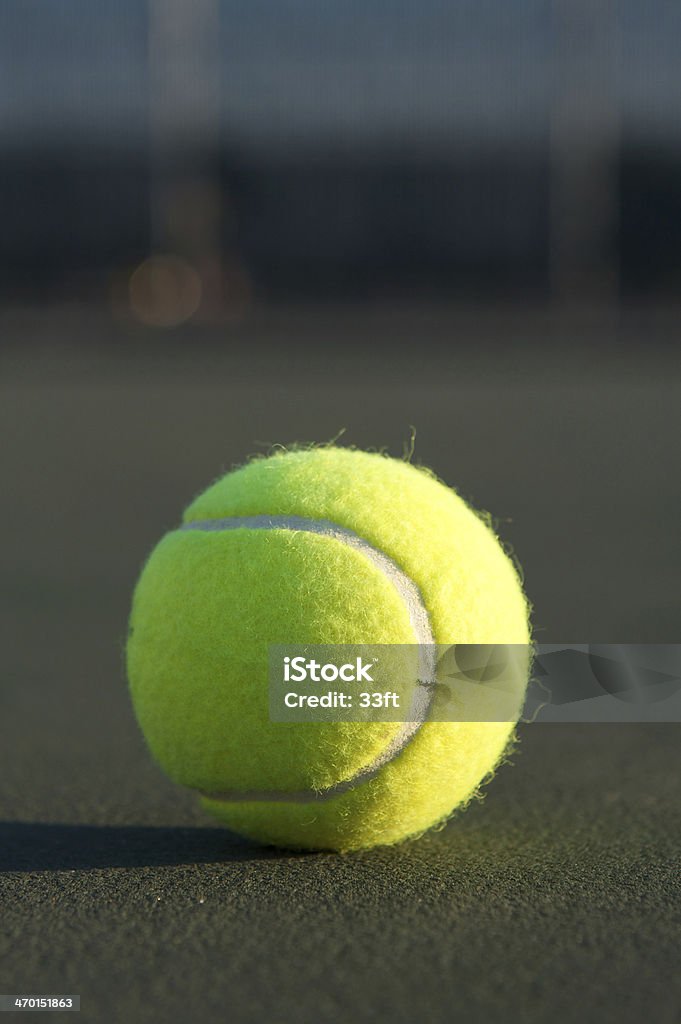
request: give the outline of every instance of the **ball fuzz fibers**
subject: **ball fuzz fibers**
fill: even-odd
[[[136,715],[153,756],[173,780],[200,793],[205,808],[235,831],[260,842],[292,848],[348,851],[396,842],[424,831],[467,802],[501,758],[513,733],[514,722],[425,721],[403,742],[395,742],[403,724],[381,722],[274,723],[269,718],[269,645],[274,644],[461,644],[529,644],[528,609],[516,571],[490,528],[459,496],[427,471],[383,455],[333,447],[288,451],[252,461],[218,480],[188,506],[181,527],[162,538],[146,563],[134,594],[127,654],[131,694]]]

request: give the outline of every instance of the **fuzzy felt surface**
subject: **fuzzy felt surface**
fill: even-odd
[[[269,644],[355,642],[410,644],[414,642],[406,609],[390,582],[361,554],[333,540],[303,533],[243,529],[223,532],[174,531],[160,542],[145,570],[135,596],[129,643],[129,671],[136,714],[155,757],[175,780],[200,790],[319,790],[354,775],[357,770],[374,760],[400,726],[396,723],[272,723],[269,718]]]
[[[323,788],[353,775],[376,757],[398,726],[393,724],[282,725],[268,721],[267,649],[270,643],[414,643],[406,610],[388,579],[356,551],[327,538],[289,531],[245,531],[174,531],[161,541],[146,564],[135,594],[128,651],[131,691],[137,716],[155,758],[176,781],[200,789],[288,790]],[[426,471],[380,455],[330,447],[283,453],[254,461],[219,480],[189,505],[184,522],[257,515],[294,516],[328,520],[352,531],[393,560],[418,586],[437,643],[528,643],[528,610],[516,570],[488,525],[461,498]],[[258,840],[291,847],[348,850],[391,843],[423,831],[466,803],[499,761],[513,733],[513,722],[426,722],[404,750],[374,778],[325,803],[235,802],[204,800],[205,807],[234,829]]]

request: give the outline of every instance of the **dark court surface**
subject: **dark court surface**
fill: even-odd
[[[244,323],[151,335],[76,312],[0,316],[0,417],[3,489],[0,612],[4,668],[0,693],[0,993],[80,993],[83,1019],[93,1021],[470,1022],[599,1022],[677,1024],[681,1019],[681,725],[523,725],[517,752],[477,802],[442,830],[396,848],[349,855],[283,853],[250,845],[221,830],[159,773],[146,754],[127,700],[122,657],[130,592],[143,559],[157,538],[178,521],[183,506],[215,476],[272,443],[329,439],[345,426],[347,443],[399,453],[416,426],[415,460],[427,464],[480,508],[490,510],[523,566],[538,639],[544,642],[679,643],[681,394],[675,319],[578,320],[558,323],[544,316],[464,316],[440,310],[265,314]]]

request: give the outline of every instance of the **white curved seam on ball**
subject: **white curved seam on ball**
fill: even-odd
[[[211,792],[200,791],[202,796],[212,800],[227,802],[272,802],[303,803],[328,801],[372,779],[402,752],[414,737],[426,719],[434,689],[432,685],[436,677],[436,646],[427,610],[420,591],[412,579],[388,556],[352,531],[327,520],[308,519],[304,517],[256,515],[192,521],[182,524],[179,530],[192,530],[204,532],[220,532],[233,529],[280,530],[311,533],[337,540],[358,551],[370,560],[393,585],[406,607],[411,625],[419,647],[419,681],[427,685],[416,685],[409,718],[388,745],[375,760],[348,779],[318,791],[253,791],[235,790]]]

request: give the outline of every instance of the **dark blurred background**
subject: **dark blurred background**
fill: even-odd
[[[5,0],[0,9],[0,297],[7,303],[88,302],[152,325],[242,317],[256,304],[316,301],[432,301],[518,304],[676,304],[681,283],[681,6],[668,0],[540,0],[401,3],[352,0],[336,5],[305,0],[254,0],[246,5],[229,0],[61,0]]]

